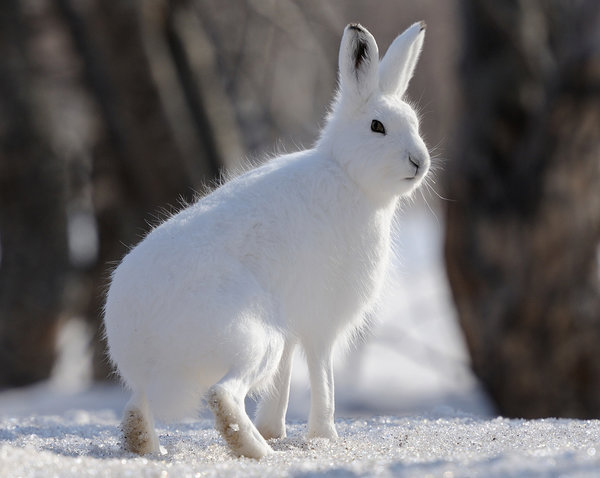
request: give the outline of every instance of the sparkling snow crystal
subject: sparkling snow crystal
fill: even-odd
[[[42,416],[26,418],[5,418],[0,421],[0,476],[52,476],[71,477],[94,476],[145,476],[149,477],[188,476],[250,477],[285,476],[313,477],[320,476],[390,476],[413,477],[431,476],[447,478],[465,476],[497,477],[562,476],[594,477],[600,474],[600,420],[511,420],[500,418],[489,420],[462,415],[458,417],[384,417],[369,419],[343,419],[337,421],[340,438],[336,443],[321,439],[308,441],[304,439],[306,424],[296,422],[288,427],[288,437],[271,442],[276,453],[259,461],[232,457],[224,443],[213,428],[211,420],[190,421],[158,428],[163,453],[152,456],[140,457],[124,453],[120,448],[118,418],[113,412],[90,412],[78,411],[59,416]]]

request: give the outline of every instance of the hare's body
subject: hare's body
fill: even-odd
[[[305,349],[331,344],[340,334],[357,325],[381,283],[389,251],[389,234],[394,205],[374,210],[369,200],[344,173],[338,164],[311,151],[276,158],[266,165],[233,180],[159,226],[127,255],[115,273],[106,305],[106,328],[111,340],[111,355],[125,381],[133,387],[145,389],[159,416],[176,416],[188,413],[198,406],[202,394],[228,372],[234,358],[247,353],[246,361],[265,361],[266,376],[253,378],[248,387],[259,387],[270,378],[281,356],[285,340],[300,341]],[[352,216],[352,220],[339,220],[345,215]],[[252,350],[264,346],[264,351]]]
[[[354,108],[362,89],[361,71],[350,72],[356,76],[356,91],[344,92],[344,72],[340,72],[342,92],[321,139],[313,149],[276,158],[261,167],[237,177],[157,227],[125,257],[114,273],[106,304],[105,322],[111,357],[133,394],[123,421],[126,448],[139,453],[156,451],[159,442],[153,429],[153,414],[170,419],[191,412],[205,396],[215,416],[217,427],[235,453],[258,458],[271,451],[265,439],[285,435],[284,417],[287,406],[292,353],[297,343],[304,349],[310,371],[312,396],[308,435],[335,438],[332,357],[333,345],[359,327],[382,286],[390,252],[391,222],[399,195],[413,191],[427,171],[429,157],[417,133],[414,112],[396,95],[363,98],[360,103],[367,112]],[[390,121],[385,146],[378,154],[381,159],[366,157],[360,150],[379,133],[374,130],[363,133],[362,116],[376,113]],[[348,26],[344,54],[357,56],[354,40],[367,42],[372,55],[374,40],[361,26]],[[254,426],[243,410],[244,397],[251,391],[265,393]],[[422,28],[414,25],[409,47],[419,38]],[[379,65],[358,53],[369,70]],[[351,67],[360,70],[356,57]],[[341,51],[340,68],[345,68]]]

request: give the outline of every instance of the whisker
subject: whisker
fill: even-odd
[[[441,200],[449,202],[456,202],[456,199],[447,198],[439,194],[432,185],[426,182],[427,183],[424,183],[428,189],[428,190],[432,192]],[[431,181],[434,183],[435,185],[435,181]]]
[[[437,215],[427,200],[424,193],[422,189],[420,191],[424,201],[427,207],[432,214],[438,226],[441,228],[441,223]]]
[[[446,138],[445,137],[441,139],[435,145],[431,146],[429,146],[429,149],[430,155],[441,148],[443,143],[444,143]]]

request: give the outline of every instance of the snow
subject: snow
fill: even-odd
[[[501,418],[487,419],[470,416],[386,417],[343,419],[336,421],[340,437],[335,443],[324,440],[305,440],[306,424],[297,422],[288,425],[288,437],[270,442],[276,452],[260,461],[232,457],[208,418],[158,427],[163,454],[139,457],[124,453],[120,448],[117,415],[112,411],[87,412],[79,410],[56,415],[0,419],[0,476],[40,476],[83,477],[133,476],[154,477],[179,476],[258,477],[285,476],[308,477],[328,476],[341,477],[365,476],[438,477],[505,477],[554,476],[591,477],[600,474],[600,420],[510,420]]]
[[[342,477],[366,476],[435,477],[600,477],[600,420],[511,420],[494,417],[494,410],[471,371],[468,356],[456,318],[442,263],[442,227],[433,214],[412,207],[399,217],[401,261],[397,259],[377,322],[367,338],[336,363],[336,423],[340,437],[336,442],[305,439],[309,397],[307,373],[301,356],[296,357],[288,417],[287,438],[273,441],[274,454],[259,461],[232,457],[213,427],[211,418],[205,411],[197,418],[174,424],[158,424],[162,454],[138,458],[120,450],[119,418],[128,396],[119,386],[90,384],[90,355],[86,346],[88,333],[82,321],[72,321],[62,330],[59,342],[60,353],[52,379],[32,387],[0,392],[0,477],[146,476],[150,477],[251,476]]]

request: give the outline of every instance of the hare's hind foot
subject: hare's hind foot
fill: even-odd
[[[145,399],[139,396],[134,396],[126,406],[121,427],[123,435],[123,447],[126,451],[142,455],[159,452],[159,447],[158,438],[154,429],[154,422]]]
[[[247,416],[243,407],[243,401],[239,404],[232,394],[222,385],[219,384],[212,387],[209,391],[207,399],[209,406],[215,417],[215,427],[228,444],[233,453],[239,456],[245,456],[250,458],[259,459],[273,451]]]

